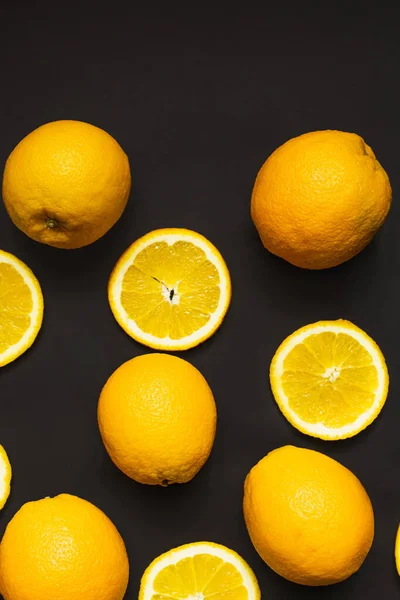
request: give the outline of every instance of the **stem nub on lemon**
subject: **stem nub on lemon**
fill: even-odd
[[[153,485],[164,485],[189,482],[205,463],[211,451],[215,437],[217,414],[213,394],[203,375],[187,361],[167,354],[147,354],[135,358],[121,365],[108,380],[101,393],[98,406],[98,418],[101,435],[106,448],[115,465],[128,476],[141,483]]]
[[[200,542],[186,545],[176,548],[160,556],[152,562],[143,575],[139,595],[139,600],[157,600],[173,598],[200,600],[216,600],[220,599],[233,600],[259,600],[261,596],[260,591],[255,575],[247,563],[235,552],[221,545],[208,542]]]
[[[392,192],[388,176],[376,158],[374,153],[361,137],[352,133],[328,130],[308,133],[290,140],[273,152],[259,172],[253,190],[251,205],[251,214],[264,246],[271,252],[297,266],[309,269],[321,269],[338,265],[356,255],[370,242],[385,220],[391,204]]]
[[[0,367],[10,363],[22,354],[33,344],[39,332],[43,318],[43,297],[39,282],[28,266],[11,254],[0,250],[0,293],[1,297],[0,310]]]
[[[3,198],[6,209],[16,226],[34,240],[61,248],[78,248],[89,244],[101,237],[117,222],[124,210],[130,193],[131,179],[128,158],[114,138],[103,130],[87,123],[70,120],[61,120],[42,125],[24,138],[10,154],[5,167],[3,182]]]
[[[345,580],[360,568],[372,545],[374,534],[374,517],[371,502],[363,486],[353,473],[336,461],[321,453],[291,446],[286,446],[272,451],[251,470],[245,482],[244,501],[244,514],[250,538],[261,557],[276,573],[295,583],[312,586],[329,585]]]
[[[328,440],[344,439],[354,436],[374,421],[382,409],[387,397],[389,381],[389,377],[384,357],[376,343],[362,330],[349,321],[339,320],[335,321],[321,321],[301,328],[285,339],[276,352],[270,367],[270,380],[273,394],[278,405],[284,415],[294,427],[306,434]]]
[[[0,548],[0,592],[5,600],[42,600],[46,599],[91,600],[123,600],[126,591],[129,575],[129,564],[124,542],[114,525],[104,513],[92,504],[74,496],[65,494],[52,498],[26,503],[17,513],[7,526]]]
[[[168,350],[184,350],[195,346],[209,338],[221,324],[228,309],[231,297],[231,282],[229,272],[224,260],[213,244],[200,234],[184,229],[171,228],[153,231],[133,243],[118,261],[111,275],[108,290],[109,301],[114,316],[123,329],[137,341],[155,349]]]

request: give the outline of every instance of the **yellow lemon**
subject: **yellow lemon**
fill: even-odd
[[[153,231],[133,243],[118,261],[110,277],[108,292],[111,309],[117,321],[126,332],[136,340],[150,347],[163,350],[181,350],[193,347],[209,338],[221,324],[228,309],[231,297],[231,283],[228,269],[220,253],[206,238],[193,231],[172,228]]]
[[[286,446],[275,450],[262,459],[250,472],[245,482],[244,501],[244,515],[251,540],[260,556],[275,572],[293,582],[309,586],[330,585],[346,579],[360,568],[371,547],[374,535],[374,517],[371,502],[363,486],[353,473],[336,461],[321,453],[291,446]]]
[[[10,154],[5,167],[3,182],[3,198],[6,209],[16,226],[34,240],[61,248],[78,248],[89,244],[101,237],[114,225],[124,211],[130,191],[131,179],[128,158],[114,138],[101,129],[87,123],[69,120],[50,122],[38,128],[25,137]]]
[[[26,351],[34,342],[39,332],[43,318],[43,297],[39,282],[27,265],[11,254],[0,250],[0,285],[1,293],[0,316],[0,366],[4,366],[14,360]]]
[[[3,446],[0,446],[0,510],[4,507],[10,495],[11,485],[12,471],[10,462],[6,452]]]
[[[221,545],[208,542],[201,542],[185,545],[171,550],[155,559],[147,569],[142,578],[139,596],[139,600],[167,600],[171,598],[191,600],[259,600],[261,596],[260,591],[255,575],[246,562],[235,552]]]
[[[215,436],[217,415],[213,394],[206,380],[198,370],[185,360],[165,354],[147,354],[133,359],[120,366],[109,379],[101,392],[98,408],[98,418],[101,435],[106,448],[115,465],[127,475],[140,483],[166,485],[174,483],[185,483],[192,479],[206,461],[211,451]]]
[[[270,367],[270,378],[273,394],[282,412],[292,425],[306,434],[328,440],[342,439],[354,436],[373,422],[382,409],[387,397],[389,378],[384,356],[377,345],[365,332],[347,320],[321,321],[301,328],[285,339],[276,352]]]
[[[389,179],[385,171],[377,160],[374,153],[361,137],[353,133],[327,130],[308,133],[290,140],[273,152],[259,172],[253,190],[251,205],[252,218],[266,249],[297,266],[309,269],[321,269],[334,266],[350,259],[362,250],[372,239],[384,222],[390,207],[392,195]]]
[[[397,533],[395,545],[395,558],[397,571],[400,576],[400,525],[397,532]]]
[[[126,591],[129,575],[129,565],[124,543],[116,528],[103,512],[90,503],[77,497],[63,494],[54,498],[49,498],[25,504],[8,524],[0,548],[0,591],[5,600],[122,600]]]

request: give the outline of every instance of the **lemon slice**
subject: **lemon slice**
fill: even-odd
[[[43,298],[40,286],[38,281],[30,269],[21,261],[11,254],[0,250],[0,367],[8,364],[25,352],[33,343],[41,327],[43,316]]]
[[[335,321],[322,321],[301,328],[284,340],[273,358],[270,369],[270,377],[272,392],[282,412],[292,425],[304,433],[316,437],[328,440],[334,440],[352,437],[365,428],[375,419],[381,410],[387,397],[389,377],[384,357],[378,346],[365,332],[348,321],[339,320]]]
[[[395,544],[395,559],[397,571],[400,576],[400,525],[398,528]]]
[[[149,233],[132,244],[118,261],[110,277],[108,292],[111,309],[117,321],[126,332],[136,340],[152,348],[166,350],[182,350],[193,347],[210,337],[222,323],[230,302],[231,294],[231,283],[228,269],[220,253],[208,240],[198,233],[183,229],[161,229]]]
[[[0,446],[0,510],[4,507],[10,494],[10,487],[12,475],[12,471],[10,463],[6,452],[2,445]]]
[[[246,562],[235,552],[221,545],[205,542],[200,542],[179,547],[160,556],[152,562],[143,575],[138,600],[208,600],[257,600],[261,597],[259,587],[255,575]]]

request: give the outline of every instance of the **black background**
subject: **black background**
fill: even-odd
[[[91,246],[77,251],[57,250],[31,241],[16,229],[0,205],[0,247],[17,255],[35,271],[45,295],[45,319],[41,334],[31,351],[0,371],[0,441],[8,451],[14,470],[12,495],[0,517],[0,534],[23,502],[63,492],[74,493],[95,503],[111,517],[125,539],[131,562],[131,576],[127,599],[137,599],[140,576],[153,557],[177,545],[203,539],[222,543],[240,552],[256,572],[264,598],[317,599],[396,599],[400,590],[393,557],[395,534],[400,517],[399,452],[400,381],[399,312],[398,188],[399,184],[399,63],[398,20],[382,3],[342,13],[331,10],[277,5],[201,8],[180,9],[170,4],[138,8],[111,1],[106,9],[97,4],[65,5],[59,13],[31,3],[0,10],[0,164],[4,164],[13,147],[29,132],[49,120],[82,119],[105,129],[117,139],[130,158],[133,184],[127,211],[109,234]],[[122,362],[148,350],[131,340],[114,321],[105,294],[109,274],[118,257],[137,237],[153,229],[168,226],[193,228],[208,237],[223,253],[233,278],[233,299],[226,321],[213,339],[181,355],[202,370],[214,391],[219,413],[217,437],[210,460],[192,483],[167,489],[138,485],[114,468],[101,443],[96,420],[97,398],[106,379]],[[289,138],[308,131],[330,128],[356,132],[365,138],[390,176],[395,196],[388,222],[372,244],[356,258],[337,268],[319,272],[302,271],[265,252],[248,215],[251,191],[257,171],[270,153]],[[341,461],[359,477],[369,493],[376,513],[376,537],[371,551],[360,572],[345,583],[327,588],[303,588],[279,578],[259,558],[248,539],[241,511],[243,481],[250,468],[271,449],[289,443],[319,450]],[[388,401],[376,423],[352,440],[334,443],[314,440],[293,429],[276,408],[268,384],[268,367],[274,351],[285,336],[306,323],[344,317],[370,332],[386,356],[391,379]]]

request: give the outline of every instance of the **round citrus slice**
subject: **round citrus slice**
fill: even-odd
[[[221,545],[205,542],[200,542],[182,546],[172,550],[160,556],[152,562],[143,575],[139,595],[139,600],[168,600],[172,598],[177,598],[199,600],[215,600],[219,599],[240,600],[259,600],[261,596],[259,587],[254,573],[245,561],[235,552]]]
[[[26,351],[33,343],[36,338],[41,326],[43,317],[43,298],[40,286],[38,281],[30,269],[21,261],[11,254],[0,250],[0,295],[1,299],[0,308],[0,367],[10,363]]]
[[[395,544],[395,558],[397,571],[400,576],[400,525],[398,528]]]
[[[272,391],[279,408],[291,424],[303,433],[326,440],[334,440],[352,437],[372,423],[381,410],[387,398],[389,378],[384,356],[375,342],[362,330],[347,320],[336,321],[321,321],[301,328],[285,339],[276,352],[270,367],[270,379]]]
[[[6,452],[2,445],[0,448],[0,510],[2,510],[7,501],[10,494],[10,488],[11,484],[12,472],[11,465]]]
[[[229,272],[224,260],[214,245],[201,235],[188,229],[158,229],[139,239],[131,245],[118,261],[110,277],[108,292],[111,309],[117,321],[126,332],[137,341],[155,349],[168,350],[184,350],[195,346],[209,338],[221,324],[228,309],[231,297],[231,284]]]

